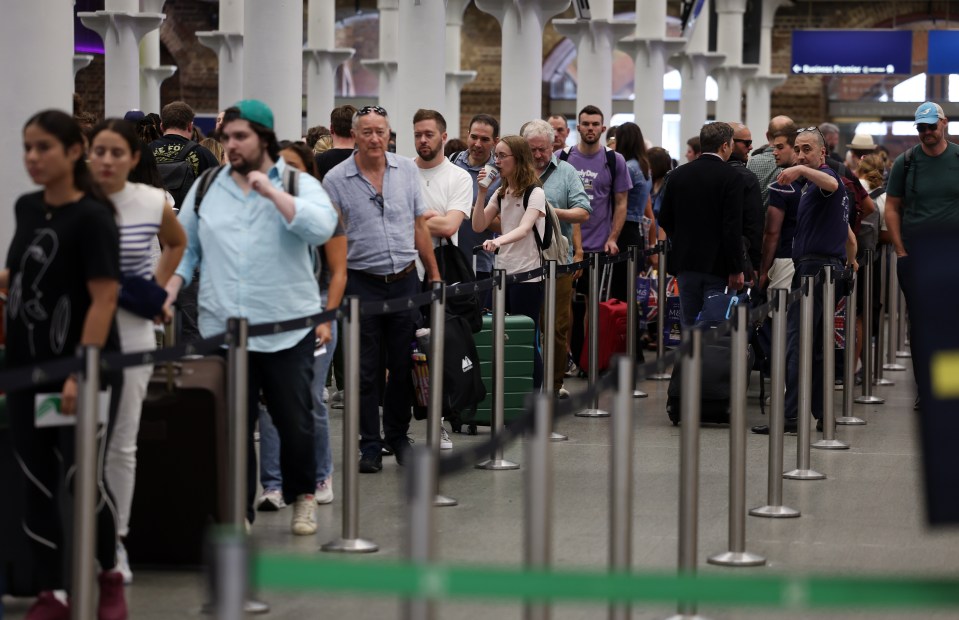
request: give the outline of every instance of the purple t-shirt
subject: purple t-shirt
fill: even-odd
[[[584,155],[574,146],[569,153],[568,161],[576,170],[582,180],[593,211],[588,220],[581,225],[583,251],[592,252],[602,252],[609,236],[612,223],[612,200],[610,195],[611,175],[607,165],[606,150],[602,149],[592,155]],[[616,152],[616,186],[613,193],[626,192],[632,188],[632,182],[624,158]]]
[[[847,238],[849,205],[847,195],[842,182],[833,170],[824,165],[818,169],[835,178],[838,184],[837,190],[827,193],[811,182],[806,182],[802,189],[797,212],[797,225],[793,243],[792,256],[794,260],[813,255],[833,257],[843,259],[846,254],[845,246]]]

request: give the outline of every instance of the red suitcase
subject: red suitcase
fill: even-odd
[[[625,302],[615,299],[608,299],[609,285],[612,275],[611,265],[605,265],[603,269],[601,291],[601,300],[599,304],[599,314],[598,318],[599,332],[598,369],[601,372],[609,368],[611,356],[618,353],[625,353],[627,349],[627,326],[629,305]],[[584,340],[579,362],[579,366],[584,372],[588,372],[589,364],[589,330],[587,317],[587,324],[584,330]]]

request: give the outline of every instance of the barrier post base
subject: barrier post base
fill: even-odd
[[[347,539],[341,538],[322,545],[320,549],[325,552],[352,553],[370,553],[378,551],[378,545],[368,540],[358,538],[352,539]]]
[[[883,371],[906,371],[906,366],[896,363],[887,363],[883,364]]]
[[[800,511],[786,506],[779,506],[767,505],[749,510],[748,514],[755,517],[770,518],[796,518],[801,515]]]
[[[439,507],[449,507],[458,505],[458,501],[455,499],[441,494],[437,494],[434,500],[434,506]]]
[[[835,439],[830,440],[822,439],[811,444],[812,448],[824,450],[847,450],[851,447],[849,443]]]
[[[911,358],[912,356],[910,351],[906,351],[904,350],[902,351],[897,351],[896,354],[896,358],[905,359]]]
[[[550,435],[550,442],[557,442],[568,441],[570,438],[566,435],[553,431]]]
[[[783,474],[783,479],[796,480],[821,480],[826,479],[826,475],[811,469],[795,469]]]
[[[269,613],[271,610],[270,606],[265,602],[253,599],[249,599],[244,602],[244,614],[260,615]],[[204,603],[199,612],[204,615],[212,615],[216,613],[215,605],[209,602],[208,603]]]
[[[658,381],[668,381],[672,378],[670,373],[656,373],[646,377],[647,380]]]
[[[716,554],[707,558],[707,562],[714,565],[736,567],[746,567],[761,566],[766,564],[766,559],[759,555],[745,551],[741,552],[726,551],[721,553]]]
[[[611,416],[609,412],[601,409],[587,409],[573,414],[577,417],[583,417],[592,418],[607,417]]]
[[[886,399],[873,395],[869,396],[860,396],[855,398],[854,402],[858,404],[884,404]]]
[[[480,463],[475,466],[476,469],[492,470],[496,471],[501,470],[514,470],[520,468],[519,464],[503,459],[490,459]]]
[[[633,393],[633,397],[636,398],[644,398],[648,397],[648,393],[638,389],[634,389]]]
[[[854,416],[842,416],[835,419],[837,425],[865,425],[868,423],[866,421]]]
[[[666,620],[711,620],[710,618],[697,614],[677,614],[667,618]]]
[[[874,386],[892,386],[896,383],[884,377],[883,378],[875,379],[873,383]]]

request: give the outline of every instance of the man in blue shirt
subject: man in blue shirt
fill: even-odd
[[[230,317],[245,317],[253,324],[291,319],[321,312],[320,297],[311,259],[313,247],[327,242],[336,227],[337,213],[317,180],[300,173],[295,197],[284,190],[282,180],[286,165],[279,156],[271,109],[261,102],[245,99],[226,110],[220,136],[230,163],[217,171],[199,206],[194,200],[200,183],[194,184],[180,209],[179,219],[188,236],[188,247],[181,262],[167,286],[172,302],[183,285],[189,284],[196,265],[200,268],[199,329],[204,339],[223,332]],[[294,505],[291,529],[296,536],[316,533],[314,497],[316,476],[311,387],[313,372],[314,330],[308,328],[249,339],[249,347],[248,519],[252,522],[257,470],[253,431],[261,388],[282,443],[281,465],[284,501]]]
[[[386,110],[378,106],[366,106],[354,114],[352,132],[357,145],[356,153],[328,172],[323,183],[333,201],[340,206],[345,221],[348,241],[347,265],[348,271],[347,295],[357,295],[364,301],[381,301],[414,295],[419,289],[415,260],[419,256],[429,281],[440,279],[425,214],[428,206],[421,192],[419,170],[412,161],[389,152],[390,126]],[[395,453],[398,464],[403,465],[411,442],[407,435],[411,416],[411,343],[419,313],[418,308],[382,315],[361,317],[360,380],[360,473],[376,473],[382,469],[382,443],[378,407],[383,402],[383,433],[386,445]],[[382,400],[380,387],[386,369],[390,372]]]

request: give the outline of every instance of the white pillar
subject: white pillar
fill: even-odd
[[[172,76],[176,71],[176,66],[168,65],[160,65],[160,33],[158,28],[146,34],[140,43],[140,109],[149,112],[155,112],[159,113],[161,101],[160,94],[160,86],[162,82]],[[162,13],[162,9],[166,0],[140,0],[141,10],[146,13]]]
[[[501,25],[502,33],[501,103],[500,116],[501,135],[516,134],[525,121],[542,117],[542,39],[544,26],[547,21],[569,7],[569,0],[475,0],[478,9],[494,16]]]
[[[776,13],[780,7],[789,4],[788,0],[763,0],[761,21],[759,69],[756,76],[746,80],[746,94],[747,108],[746,123],[754,137],[763,136],[768,128],[768,121],[772,118],[771,105],[771,92],[785,81],[787,76],[783,74],[773,74],[771,65],[772,43],[772,31]]]
[[[681,138],[683,142],[694,136],[698,136],[703,125],[707,119],[707,103],[705,95],[706,79],[711,72],[724,61],[724,55],[711,52],[695,52],[691,53],[687,51],[670,58],[670,64],[680,72],[682,81],[679,110],[681,116],[680,125]],[[682,153],[672,154],[680,160]],[[698,24],[696,32],[702,25]]]
[[[378,100],[380,105],[390,114],[396,103],[397,77],[397,43],[399,31],[399,0],[378,0],[377,5],[379,12],[379,59],[362,60],[361,64],[368,67],[377,73],[379,78],[378,91],[379,95]],[[415,44],[416,39],[411,32],[411,44]]]
[[[713,76],[716,80],[718,85],[718,96],[716,104],[716,120],[731,122],[741,122],[744,117],[742,108],[744,80],[753,76],[757,70],[756,65],[746,66],[721,66],[713,71]]]
[[[461,70],[460,62],[461,56],[461,43],[463,16],[469,0],[447,0],[446,15],[446,111],[444,115],[447,121],[447,127],[450,138],[459,137],[461,130],[461,91],[464,85],[476,79],[476,71],[467,71]]]
[[[299,140],[303,134],[302,122],[303,64],[302,48],[303,34],[302,0],[273,0],[266,2],[259,0],[247,0],[244,9],[244,42],[243,99],[257,99],[269,106],[274,116],[274,129],[278,139]]]
[[[335,3],[328,0],[310,0],[308,5],[307,42],[303,55],[307,76],[307,126],[328,125],[331,112],[335,106],[335,91],[336,69],[344,62],[352,57],[356,51],[352,48],[335,48]]]
[[[608,3],[597,3],[592,12],[592,19],[585,21],[564,19],[553,22],[558,33],[571,39],[577,45],[577,65],[580,69],[577,73],[577,111],[588,105],[595,105],[604,113],[607,126],[612,115],[612,71],[613,51],[618,41],[627,36],[634,30],[634,23],[612,19],[612,4]]]
[[[743,37],[743,18],[746,8],[746,0],[716,0],[716,9],[718,17],[717,40],[717,51],[726,55],[726,61],[723,67],[714,72],[719,88],[716,110],[717,119],[727,121],[742,121],[742,116],[743,81],[757,72],[758,65],[743,65],[742,59]]]
[[[12,2],[4,4],[3,18],[0,22],[0,50],[5,61],[0,63],[0,84],[16,89],[16,96],[7,95],[4,99],[4,113],[0,119],[0,141],[12,147],[3,150],[0,156],[0,185],[3,189],[7,207],[0,210],[0,251],[5,258],[15,229],[14,211],[12,205],[18,195],[35,189],[24,167],[21,144],[23,125],[37,111],[49,108],[56,108],[72,114],[74,40],[73,0],[51,0],[46,2]]]
[[[403,33],[417,33],[415,38],[406,36],[398,51],[398,63],[397,80],[403,87],[397,91],[396,111],[393,115],[391,125],[397,136],[397,153],[413,158],[416,154],[412,131],[412,118],[418,108],[433,108],[446,115],[446,84],[445,33],[446,11],[445,0],[419,0],[419,2],[401,2],[399,9],[399,31]]]
[[[105,115],[109,117],[122,116],[131,109],[140,109],[140,90],[139,41],[147,33],[159,27],[165,17],[162,13],[140,13],[137,0],[107,0],[104,11],[77,13],[83,24],[100,35],[104,43],[105,55]]]
[[[215,52],[218,57],[218,109],[222,110],[243,98],[243,39],[244,19],[243,0],[219,0],[219,30],[197,32],[196,35],[201,44]]]

